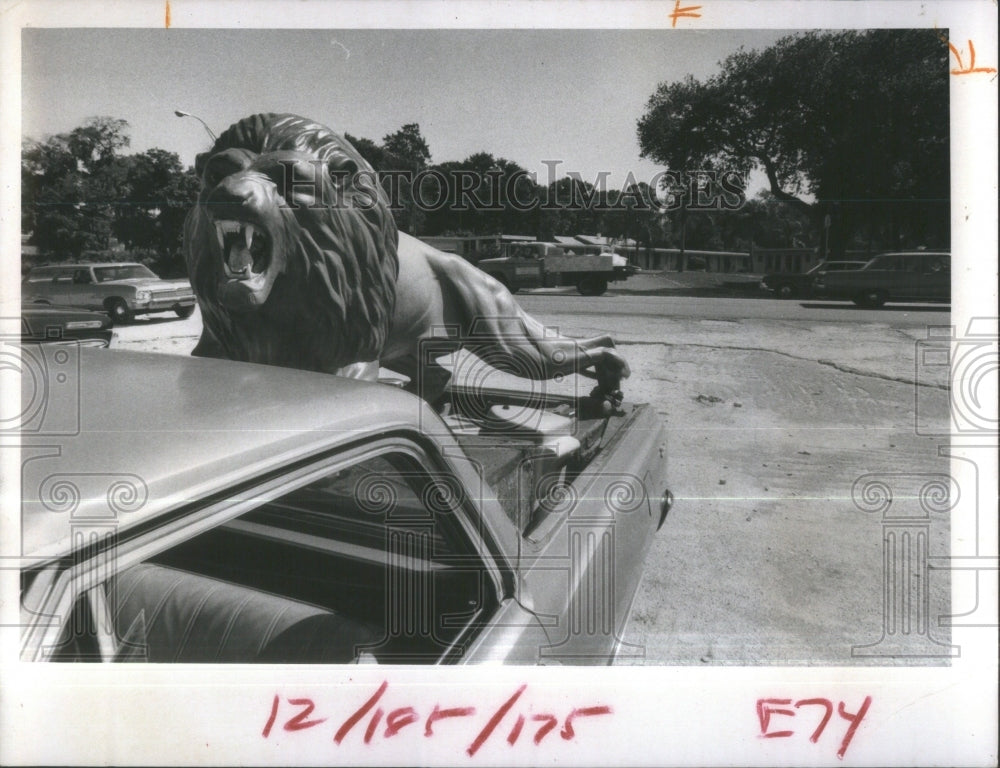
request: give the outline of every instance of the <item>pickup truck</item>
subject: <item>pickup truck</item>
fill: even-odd
[[[641,655],[622,639],[649,547],[673,500],[666,484],[665,428],[650,406],[631,404],[612,416],[588,417],[587,398],[457,387],[441,412],[399,387],[290,369],[203,358],[60,346],[61,356],[40,345],[23,349],[21,443],[29,459],[23,463],[21,557],[22,661],[272,662],[277,663],[608,663],[619,653]]]
[[[594,296],[604,294],[609,282],[625,280],[636,272],[637,268],[629,263],[624,256],[611,252],[575,254],[558,244],[545,242],[527,242],[509,245],[505,256],[478,260],[477,266],[498,280],[513,292],[523,288],[575,286],[582,295]]]
[[[893,301],[949,302],[951,293],[950,254],[945,252],[913,251],[879,254],[859,269],[839,272],[818,272],[813,284],[813,292],[817,296],[834,299],[849,299],[859,306],[869,308],[876,308]]]
[[[116,324],[130,323],[136,315],[172,310],[178,317],[187,318],[193,313],[196,302],[189,280],[164,280],[140,263],[79,263],[73,264],[37,266],[29,271],[22,284],[22,302],[56,304],[107,312]]]

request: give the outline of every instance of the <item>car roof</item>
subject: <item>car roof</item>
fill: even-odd
[[[398,429],[417,429],[424,419],[437,418],[422,400],[393,386],[285,368],[164,354],[79,348],[79,358],[59,359],[48,353],[48,389],[58,396],[49,397],[41,423],[66,435],[22,434],[23,445],[39,444],[37,458],[24,458],[22,477],[22,550],[25,555],[48,557],[69,552],[75,521],[112,521],[118,533],[195,499],[201,499],[239,482],[263,477],[268,471],[363,437]],[[38,400],[28,377],[22,377],[22,407],[27,415]],[[57,378],[63,370],[68,374],[60,384]]]
[[[32,267],[31,271],[47,269],[69,269],[99,267],[107,267],[146,266],[138,262],[84,262],[80,263],[71,263],[49,264],[40,265]]]
[[[885,256],[927,256],[950,257],[950,253],[943,251],[891,251],[877,254],[874,258]]]

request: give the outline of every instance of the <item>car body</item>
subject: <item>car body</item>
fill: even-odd
[[[111,346],[113,337],[112,322],[107,314],[78,308],[43,304],[27,304],[22,306],[21,315],[21,342],[27,343],[75,344],[83,346],[106,347]]]
[[[506,250],[506,255],[478,260],[476,266],[500,282],[513,293],[523,289],[545,287],[545,267],[543,257],[545,247],[560,248],[554,244],[542,244],[541,254],[536,248],[530,247],[519,248],[518,244]]]
[[[505,244],[503,256],[479,260],[476,265],[514,292],[522,288],[575,286],[582,295],[595,296],[605,293],[609,282],[624,281],[637,272],[638,268],[628,262],[627,258],[609,249],[592,252],[578,253],[559,243],[533,241]],[[587,247],[581,244],[580,249]]]
[[[145,266],[137,263],[117,263],[87,263],[37,266],[29,271],[22,284],[22,302],[27,303],[51,303],[107,312],[115,323],[128,323],[137,315],[171,310],[184,319],[193,313],[196,302],[190,283],[186,280],[163,280]]]
[[[779,272],[766,274],[761,281],[761,288],[772,291],[776,298],[787,299],[799,297],[807,297],[811,295],[813,282],[820,272],[833,272],[846,271],[858,269],[865,265],[866,261],[822,261],[803,273],[787,273]]]
[[[851,300],[859,306],[873,308],[892,301],[950,302],[951,289],[950,270],[950,254],[946,252],[918,251],[882,253],[872,259],[859,270],[846,272],[818,274],[813,285],[815,294],[826,298]]]
[[[563,430],[573,398],[546,398],[542,410],[536,394],[479,392],[494,411],[522,415],[481,426],[456,411],[444,418],[415,396],[397,387],[289,369],[173,355],[79,349],[73,357],[22,374],[22,444],[46,446],[22,471],[22,660],[333,663],[607,663],[629,647],[621,641],[646,553],[669,508],[664,427],[649,406],[631,406],[608,420],[576,420],[574,429]]]

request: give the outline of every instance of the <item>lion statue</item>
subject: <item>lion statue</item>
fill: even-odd
[[[350,143],[324,126],[292,114],[256,114],[231,125],[195,163],[202,185],[197,203],[185,221],[184,255],[203,318],[203,333],[192,354],[291,367],[361,378],[377,378],[379,365],[410,378],[410,387],[434,404],[443,395],[451,373],[434,361],[421,360],[421,343],[432,338],[438,357],[463,348],[502,370],[540,380],[577,372],[598,380],[593,395],[617,406],[621,400],[620,383],[630,370],[609,336],[580,340],[557,335],[524,312],[504,286],[458,256],[444,253],[397,231],[386,196],[371,167]]]

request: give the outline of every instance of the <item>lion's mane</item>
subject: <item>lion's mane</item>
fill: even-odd
[[[194,353],[329,372],[356,362],[377,360],[389,333],[396,297],[398,234],[385,195],[366,160],[344,138],[316,122],[292,114],[257,114],[240,120],[220,135],[210,151],[198,155],[196,169],[202,182],[198,203],[189,215],[185,227],[184,250],[190,276],[202,313],[205,331]],[[209,213],[214,191],[230,177],[253,176],[254,183],[267,176],[261,170],[282,162],[303,162],[328,171],[316,173],[314,189],[323,188],[320,203],[292,199],[297,189],[276,187],[279,211],[267,212],[281,221],[278,231],[269,232],[273,249],[280,249],[282,267],[263,303],[249,311],[236,311],[219,297],[227,288],[223,270],[224,250],[217,244],[215,226]],[[235,157],[240,166],[230,168]]]

